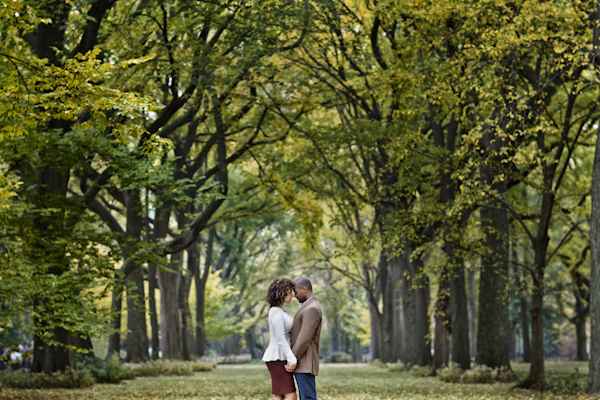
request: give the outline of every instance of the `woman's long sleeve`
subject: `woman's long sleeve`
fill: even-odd
[[[286,357],[286,360],[291,364],[297,364],[297,359],[291,349],[290,344],[287,340],[285,330],[284,311],[282,310],[273,315],[273,321],[272,321],[276,336],[279,349],[283,351]]]

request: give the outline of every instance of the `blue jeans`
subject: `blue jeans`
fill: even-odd
[[[309,373],[294,373],[299,392],[300,400],[317,400],[315,378],[315,376]]]

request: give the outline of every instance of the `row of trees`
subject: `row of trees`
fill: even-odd
[[[599,116],[596,59],[597,8],[595,2],[485,1],[274,1],[57,0],[1,3],[0,71],[4,84],[1,115],[2,201],[2,326],[19,316],[29,321],[34,339],[34,370],[48,373],[68,366],[73,349],[91,349],[90,339],[110,329],[109,354],[120,351],[123,295],[127,312],[127,361],[148,360],[148,341],[166,357],[182,359],[203,355],[207,341],[206,287],[211,271],[237,291],[220,313],[244,322],[246,344],[254,351],[254,328],[265,312],[256,304],[267,282],[276,275],[322,270],[333,291],[362,291],[369,312],[372,358],[438,367],[451,361],[469,369],[472,356],[477,364],[510,367],[509,287],[518,287],[522,328],[531,324],[531,339],[523,338],[532,369],[521,386],[545,389],[543,308],[548,287],[573,300],[580,359],[585,356],[586,316],[592,315],[592,339],[597,325],[594,291],[597,251],[593,214],[597,179],[591,179]],[[101,309],[98,299],[113,296],[110,309]],[[472,283],[476,268],[479,276],[478,305]],[[591,362],[591,388],[600,381]],[[435,318],[432,359],[430,312]],[[333,327],[345,308],[330,315]],[[358,338],[357,322],[348,328]]]

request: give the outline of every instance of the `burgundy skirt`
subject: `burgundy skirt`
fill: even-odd
[[[288,363],[284,361],[271,361],[266,363],[267,367],[270,373],[272,382],[272,394],[278,395],[282,395],[295,392],[295,387],[294,383],[293,374],[285,370],[285,365]]]

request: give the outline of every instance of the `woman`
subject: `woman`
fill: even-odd
[[[269,318],[270,341],[262,359],[265,361],[270,373],[272,382],[272,392],[276,400],[297,400],[293,376],[291,372],[296,368],[297,360],[290,347],[290,334],[292,327],[293,319],[287,312],[283,310],[282,305],[290,303],[293,296],[293,290],[294,284],[292,280],[285,278],[280,278],[272,282],[269,287],[267,295],[267,301],[271,307],[269,313]]]

